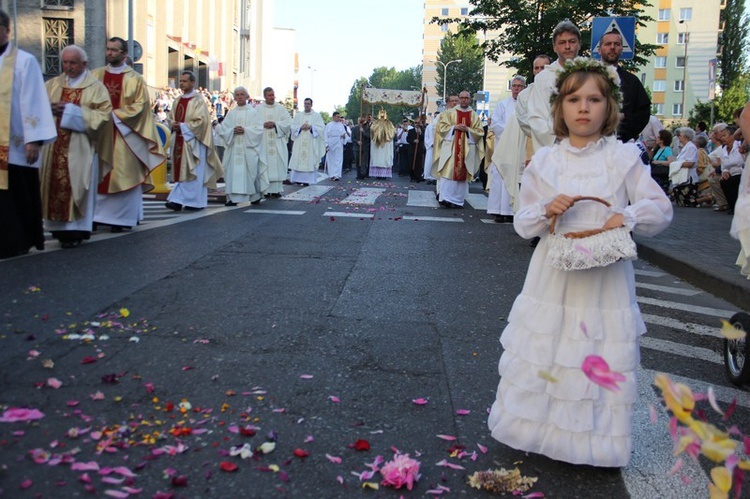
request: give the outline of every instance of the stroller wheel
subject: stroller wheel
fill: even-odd
[[[736,340],[731,340],[724,338],[723,348],[725,371],[728,380],[733,384],[739,386],[750,382],[750,345],[747,338]],[[750,332],[750,315],[743,312],[739,312],[733,316],[729,321],[735,328]]]

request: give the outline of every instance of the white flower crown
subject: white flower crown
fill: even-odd
[[[621,81],[615,66],[604,64],[597,60],[586,57],[575,57],[577,58],[567,60],[561,70],[557,71],[556,84],[550,99],[551,103],[555,100],[559,94],[560,88],[567,77],[576,72],[588,72],[601,74],[607,78],[610,83],[610,92],[618,104],[622,102],[622,95],[620,89]]]

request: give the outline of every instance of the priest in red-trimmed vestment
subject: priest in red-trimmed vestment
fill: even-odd
[[[216,188],[216,182],[223,174],[222,164],[214,148],[213,132],[207,103],[201,95],[194,90],[196,76],[190,71],[183,71],[179,79],[179,85],[184,94],[175,100],[170,111],[170,121],[173,131],[171,140],[172,158],[172,174],[175,184],[168,197],[166,207],[179,212],[184,208],[189,211],[201,210],[207,206],[208,188]]]
[[[462,208],[469,189],[469,184],[474,178],[484,154],[483,136],[484,132],[481,120],[477,114],[470,106],[471,98],[468,91],[464,91],[459,94],[459,105],[442,113],[436,126],[434,149],[435,158],[432,168],[432,176],[438,179],[439,203],[446,208]]]
[[[152,170],[164,162],[165,156],[159,144],[148,93],[144,79],[125,63],[127,44],[122,38],[114,37],[108,40],[106,47],[107,66],[93,70],[92,74],[102,82],[109,92],[113,108],[114,127],[112,148],[107,170],[102,171],[102,178],[98,186],[94,223],[112,226],[112,232],[120,232],[137,224],[142,217],[142,193],[153,189],[149,174]]]
[[[86,68],[88,55],[81,47],[70,45],[63,49],[61,56],[64,73],[46,83],[51,108],[57,127],[57,140],[44,148],[41,176],[42,212],[46,227],[65,249],[79,246],[84,239],[88,239],[92,230],[96,189],[99,179],[99,168],[106,169],[107,154],[102,152],[111,147],[112,135],[112,107],[107,89]]]

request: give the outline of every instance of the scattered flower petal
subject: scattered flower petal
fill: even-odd
[[[329,454],[325,454],[326,458],[331,462],[335,464],[341,464],[342,460],[342,458],[341,457],[333,456]]]
[[[234,472],[238,470],[238,465],[234,463],[226,461],[222,461],[220,464],[220,469],[225,472]]]
[[[428,404],[429,400],[425,398],[419,398],[415,399],[412,399],[412,403],[416,405],[424,405]]]
[[[44,414],[37,409],[17,408],[10,408],[5,410],[0,418],[0,422],[8,423],[37,420],[43,418]]]
[[[626,379],[623,374],[610,370],[608,363],[602,357],[595,355],[589,355],[584,360],[581,367],[582,370],[589,380],[605,389],[612,391],[618,391],[620,388],[617,383]]]
[[[438,438],[448,441],[453,441],[457,440],[457,437],[449,435],[438,434],[437,437]]]

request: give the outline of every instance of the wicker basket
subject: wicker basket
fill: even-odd
[[[567,271],[588,269],[607,266],[619,260],[633,260],[637,258],[636,246],[627,228],[623,227],[607,229],[601,228],[562,234],[555,234],[555,228],[557,216],[551,218],[550,233],[548,244],[547,264],[554,268]],[[579,201],[589,200],[601,203],[608,207],[612,205],[601,198],[590,196],[582,196],[574,199],[574,204]]]

